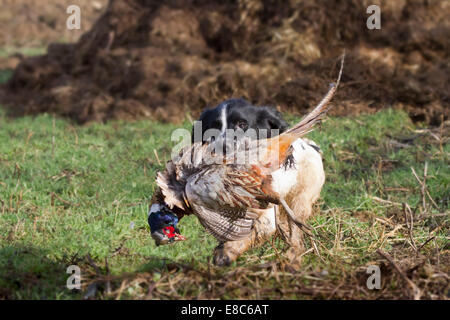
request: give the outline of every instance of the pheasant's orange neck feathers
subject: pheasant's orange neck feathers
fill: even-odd
[[[272,167],[279,167],[280,163],[284,161],[288,154],[288,151],[291,145],[298,137],[293,134],[284,134],[270,139],[268,142],[266,157],[265,158],[266,162],[270,162]]]

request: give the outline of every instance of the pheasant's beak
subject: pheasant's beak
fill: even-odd
[[[187,240],[186,237],[185,237],[179,233],[178,232],[174,232],[173,237],[174,241],[183,241]]]

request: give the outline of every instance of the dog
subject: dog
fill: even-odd
[[[256,138],[269,138],[279,134],[287,130],[289,126],[283,118],[281,113],[272,107],[266,106],[254,106],[248,101],[242,98],[232,98],[220,103],[215,107],[204,110],[197,121],[194,125],[192,131],[192,143],[202,141],[204,144],[210,137],[205,132],[212,129],[219,134],[224,135],[226,131],[230,129],[237,130],[241,130],[245,132],[250,129],[255,130]],[[201,130],[195,127],[201,124]],[[261,133],[262,129],[267,131]]]
[[[272,174],[288,185],[295,180],[294,187],[285,195],[286,201],[292,209],[295,221],[305,224],[313,213],[312,206],[319,196],[325,180],[325,175],[322,162],[321,150],[313,141],[303,138],[292,144],[290,148],[292,153],[286,161],[286,165],[282,166]],[[242,239],[220,242],[219,246],[214,250],[213,259],[214,264],[220,266],[228,265],[249,249],[257,247],[266,242],[277,233],[288,243],[289,249],[286,254],[291,266],[296,267],[300,266],[302,252],[304,252],[303,231],[293,224],[287,209],[280,205],[273,205],[266,209],[261,209],[250,234]],[[269,135],[281,133],[287,131],[288,125],[283,119],[281,113],[269,107],[255,107],[243,99],[229,99],[210,109],[205,110],[200,117],[203,133],[210,129],[214,129],[223,134],[227,129],[242,130],[253,129],[257,131],[267,129]],[[162,213],[160,205],[152,205],[149,214],[149,223],[152,235],[158,245],[184,240],[177,230],[173,233],[160,231],[177,225],[178,219],[176,212]],[[152,224],[152,215],[157,218],[161,216],[175,220],[167,225]],[[155,193],[152,203],[164,202],[163,192]],[[192,140],[196,142],[207,142],[202,133],[201,140]],[[274,132],[270,129],[278,129]]]
[[[255,106],[243,98],[231,98],[220,103],[216,106],[203,111],[198,120],[201,124],[201,135],[194,136],[194,126],[192,132],[192,142],[205,142],[209,139],[205,132],[210,129],[214,129],[223,135],[227,129],[242,130],[255,129],[258,139],[261,128],[267,130],[267,135],[260,138],[268,138],[285,132],[289,127],[280,112],[270,106]],[[256,222],[252,234],[248,238],[238,241],[225,242],[219,245],[214,252],[213,260],[216,265],[226,265],[234,261],[247,250],[258,246],[267,241],[277,232],[286,240],[290,247],[286,255],[293,265],[299,264],[299,254],[304,250],[303,241],[303,233],[291,224],[283,207],[275,206],[266,211]],[[295,190],[289,195],[287,200],[291,205],[299,221],[306,222],[313,212],[312,206],[319,196],[325,179],[325,175],[322,162],[321,150],[314,142],[308,139],[304,139],[308,147],[302,151],[297,163],[299,186],[300,190]]]

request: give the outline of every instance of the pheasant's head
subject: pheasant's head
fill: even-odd
[[[155,241],[157,245],[162,245],[171,243],[175,241],[181,241],[185,240],[185,237],[181,235],[179,230],[177,227],[178,222],[178,218],[168,207],[163,204],[156,203],[151,206],[148,216],[148,221],[150,228],[152,237]]]

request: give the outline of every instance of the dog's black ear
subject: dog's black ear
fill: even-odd
[[[205,109],[201,114],[198,120],[196,120],[196,121],[192,127],[191,136],[191,142],[194,143],[202,140],[203,134],[203,122],[211,111],[211,109]],[[200,130],[200,128],[196,129],[201,132],[200,140],[196,140],[195,133],[196,128],[195,126],[200,124],[198,122],[202,123],[202,126]]]
[[[279,129],[280,131],[280,133],[282,133],[288,129],[289,127],[288,123],[284,120],[281,113],[276,110],[275,109],[275,114],[273,118],[269,118],[269,121],[272,127],[272,128]]]
[[[275,109],[270,107],[260,107],[261,111],[260,109],[258,117],[259,120],[264,122],[267,129],[278,129],[280,134],[287,130],[289,127],[288,123],[284,120],[281,113]],[[262,124],[259,124],[260,128],[262,128]]]
[[[208,108],[204,110],[201,114],[199,118],[194,124],[192,128],[191,139],[192,143],[203,141],[203,136],[206,130],[215,128],[217,129],[221,127],[221,125],[218,121],[218,116],[217,107],[212,108]],[[197,138],[195,135],[195,129],[197,132]],[[196,125],[198,128],[196,129]]]

